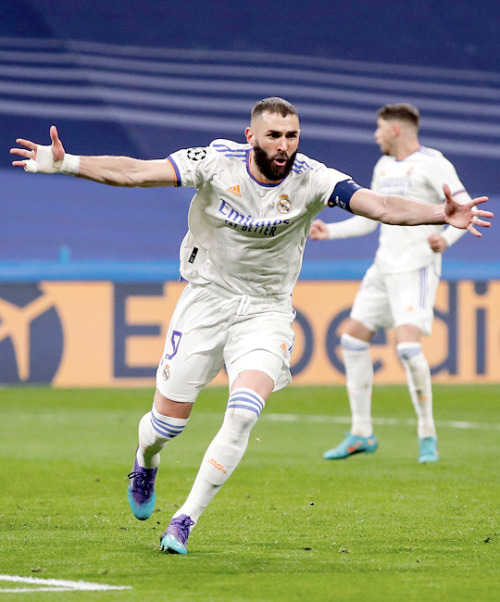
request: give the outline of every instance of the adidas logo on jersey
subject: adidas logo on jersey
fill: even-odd
[[[232,186],[226,189],[227,191],[239,197],[243,197],[242,196],[239,184],[234,186]]]

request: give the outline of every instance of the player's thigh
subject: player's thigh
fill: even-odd
[[[236,322],[231,326],[225,351],[225,362],[231,386],[238,374],[248,370],[258,370],[268,375],[273,381],[275,391],[287,386],[291,381],[290,363],[295,337],[292,327],[294,316],[291,306],[285,305],[281,311],[264,312],[247,316]]]
[[[434,303],[439,282],[439,276],[433,266],[426,266],[420,269],[405,273],[391,275],[388,279],[387,283],[390,294],[391,310],[394,317],[394,326],[398,327],[405,324],[417,326],[424,335],[430,335],[432,328]]]
[[[208,288],[188,285],[179,300],[171,320],[166,338],[164,351],[157,370],[156,385],[161,394],[174,401],[183,402],[194,402],[200,390],[218,374],[223,365],[223,352],[227,330],[227,325],[220,310],[220,302]]]
[[[373,264],[366,273],[364,277],[357,293],[351,310],[350,317],[359,322],[371,331],[375,332],[380,328],[391,328],[393,325],[393,318],[387,289],[384,275]]]

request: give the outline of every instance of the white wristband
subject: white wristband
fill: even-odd
[[[70,153],[65,153],[60,169],[61,173],[69,175],[77,175],[79,170],[80,162],[80,157],[76,155],[68,154]]]

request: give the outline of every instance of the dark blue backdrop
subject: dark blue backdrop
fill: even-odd
[[[4,262],[20,260],[55,260],[63,247],[77,260],[174,260],[185,229],[190,190],[120,190],[62,176],[34,176],[11,168],[8,150],[20,136],[48,143],[48,127],[55,122],[68,151],[77,154],[124,154],[146,158],[164,157],[179,147],[205,144],[217,136],[242,140],[252,103],[264,96],[281,95],[298,106],[302,128],[301,151],[351,174],[361,185],[369,185],[371,172],[379,152],[373,140],[376,109],[385,103],[405,100],[416,104],[422,112],[422,143],[441,149],[454,163],[471,195],[490,194],[493,209],[500,195],[500,103],[500,45],[496,28],[500,14],[498,2],[483,1],[480,12],[464,1],[368,2],[325,1],[273,3],[236,1],[229,3],[198,2],[185,5],[163,1],[151,3],[111,0],[104,2],[76,0],[65,5],[58,0],[19,0],[4,7],[0,24],[0,121],[5,160],[0,164],[0,259]],[[340,243],[309,243],[305,254],[308,261],[324,258],[370,260],[376,246],[376,235]],[[449,261],[500,261],[500,244],[493,228],[480,242],[468,235],[447,253]],[[330,220],[342,219],[348,215],[337,209],[322,216]]]

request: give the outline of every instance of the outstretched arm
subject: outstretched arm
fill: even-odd
[[[55,126],[51,126],[50,133],[52,144],[47,146],[37,144],[29,140],[19,139],[15,142],[25,148],[14,148],[10,150],[11,154],[16,155],[22,158],[11,162],[15,167],[23,167],[26,171],[34,173],[64,173],[110,185],[131,187],[173,186],[176,182],[175,173],[170,163],[164,159],[158,160],[141,160],[128,157],[110,156],[83,156],[79,157],[66,153]]]
[[[477,237],[483,235],[475,228],[478,226],[489,227],[490,223],[480,218],[493,218],[493,212],[475,209],[476,206],[487,201],[488,197],[478,197],[462,204],[453,200],[449,186],[445,184],[443,188],[445,196],[445,202],[444,206],[427,204],[409,200],[402,197],[390,195],[382,195],[365,188],[357,190],[351,197],[350,207],[353,212],[388,224],[405,225],[438,224],[449,224],[460,229],[466,229]]]

